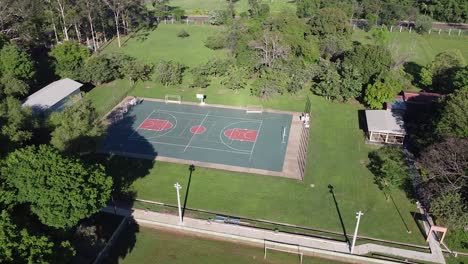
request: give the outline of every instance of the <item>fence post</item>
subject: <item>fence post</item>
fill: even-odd
[[[461,29],[459,29],[458,36],[462,35],[461,34]]]
[[[173,25],[174,23],[174,18],[172,16],[171,21]]]
[[[409,27],[409,33],[411,33],[412,29],[412,27]]]
[[[165,17],[164,21],[164,24],[167,24],[167,19]]]
[[[432,29],[429,30],[429,36],[431,33]]]
[[[451,35],[451,31],[452,29],[450,27],[449,32],[449,37]]]
[[[400,26],[400,29],[399,31],[401,34],[402,30],[402,26]]]
[[[438,33],[440,36],[441,30],[441,29],[439,29]]]
[[[353,30],[355,30],[356,26],[356,24],[353,24]]]
[[[392,32],[393,28],[393,24],[390,29],[390,32]]]

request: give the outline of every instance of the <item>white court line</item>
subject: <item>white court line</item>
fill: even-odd
[[[130,138],[135,134],[133,133],[136,133],[142,124],[156,111],[159,111],[159,109],[155,109],[157,110],[153,110],[138,126],[138,127],[131,133],[132,134],[127,137]]]
[[[194,133],[193,133],[190,139],[183,152],[187,151],[186,150],[189,146],[192,140],[196,134]],[[208,111],[204,118],[198,126],[202,126],[202,125],[208,116],[209,114],[209,113]]]
[[[255,119],[241,118],[225,116],[213,115],[207,115],[213,117],[226,118],[242,120],[253,121],[261,122],[263,120],[259,119]],[[169,112],[182,114],[197,115],[201,116],[205,116],[205,114],[192,113],[188,112],[182,112],[166,110],[160,110],[160,112]]]
[[[202,149],[207,150],[211,150],[225,152],[237,154],[242,154],[247,155],[251,154],[249,152],[235,151],[226,150],[211,148],[201,147],[193,146],[189,146],[189,148]],[[161,144],[175,146],[186,147],[186,145],[177,144],[164,142],[152,141],[140,139],[130,139],[128,140],[136,141],[149,142],[157,144]]]
[[[256,145],[256,141],[257,142],[261,132],[261,128],[263,123],[263,119],[258,129],[258,133],[255,141],[251,151],[250,154],[249,162],[252,158],[252,155],[254,151]]]

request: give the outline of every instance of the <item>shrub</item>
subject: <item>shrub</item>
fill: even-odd
[[[213,50],[221,49],[225,47],[225,37],[221,34],[216,34],[218,35],[209,36],[205,41],[205,46]]]
[[[157,75],[157,79],[161,84],[166,85],[180,84],[182,80],[182,74],[185,67],[181,64],[173,61],[161,61],[157,64],[156,69]]]
[[[177,37],[181,38],[185,38],[190,36],[189,33],[188,34],[185,30],[181,30],[177,35]]]

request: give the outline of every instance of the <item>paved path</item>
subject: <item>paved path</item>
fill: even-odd
[[[132,215],[139,224],[173,229],[184,230],[190,232],[201,233],[208,236],[244,241],[244,242],[263,245],[266,241],[275,241],[281,243],[276,246],[299,250],[305,254],[309,253],[313,255],[323,251],[328,251],[329,254],[353,259],[357,261],[358,256],[349,255],[350,250],[348,244],[344,242],[339,242],[316,238],[300,235],[296,235],[231,224],[222,223],[185,217],[182,225],[179,222],[178,216],[137,209],[127,210],[128,209],[117,208],[117,213],[121,215]],[[421,260],[439,263],[446,263],[436,241],[432,239],[435,244],[431,245],[431,251],[434,245],[438,247],[439,252],[433,253],[426,253],[372,244],[366,244],[354,247],[356,255],[364,255],[372,252],[376,253],[389,254],[405,258]],[[393,263],[386,261],[373,261],[365,262],[361,259],[359,263]],[[109,207],[102,210],[110,213],[114,213],[114,209]]]

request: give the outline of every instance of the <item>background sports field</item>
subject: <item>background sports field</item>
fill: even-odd
[[[328,102],[323,98],[311,95],[307,89],[294,95],[280,95],[264,101],[251,96],[248,88],[236,92],[226,89],[216,78],[208,88],[201,90],[188,87],[192,78],[190,71],[186,71],[182,86],[164,86],[152,81],[140,83],[130,90],[127,80],[121,80],[96,88],[89,95],[102,115],[122,100],[118,96],[129,91],[131,95],[154,98],[164,98],[165,94],[180,94],[189,100],[195,101],[195,93],[205,93],[211,101],[218,104],[239,106],[262,104],[267,108],[302,112],[308,95],[311,100],[312,116],[306,174],[304,182],[300,183],[293,180],[202,168],[197,168],[193,175],[190,190],[187,196],[187,206],[239,215],[289,223],[342,232],[343,228],[338,217],[338,209],[348,234],[354,229],[356,211],[361,210],[365,212],[361,223],[360,234],[384,239],[421,244],[426,243],[410,213],[417,210],[413,201],[409,200],[403,192],[397,190],[392,193],[394,203],[386,198],[374,183],[374,176],[367,168],[369,152],[376,148],[365,144],[363,132],[359,127],[358,113],[364,108],[359,104],[353,102],[345,104]],[[148,62],[156,63],[159,59],[174,60],[192,66],[204,63],[211,58],[226,55],[224,50],[213,51],[205,47],[203,41],[209,36],[221,32],[223,27],[172,25],[160,25],[157,29],[130,40],[120,50],[114,42],[103,52],[122,52]],[[189,174],[187,165],[161,162],[145,165],[141,160],[117,160],[114,167],[109,173],[117,179],[122,178],[128,179],[131,188],[139,198],[176,204],[173,185],[177,180],[184,186],[188,186]],[[466,38],[462,37],[422,36],[405,32],[392,34],[392,51],[396,57],[410,47],[414,47],[410,61],[422,66],[431,61],[439,51],[460,48],[467,59]],[[370,41],[370,33],[358,31],[353,34],[353,40],[363,42]],[[191,36],[186,39],[178,38],[177,33],[184,28]],[[336,204],[328,189],[328,185],[334,185]],[[408,235],[405,225],[413,232]]]
[[[264,112],[247,114],[245,109],[234,109],[186,104],[168,103],[144,100],[144,102],[135,106],[127,113],[123,119],[110,126],[108,130],[107,140],[104,144],[104,152],[122,152],[143,155],[153,158],[157,156],[162,156],[186,160],[221,164],[279,172],[283,170],[284,159],[287,146],[287,138],[283,144],[283,131],[288,135],[292,119],[292,114]]]

